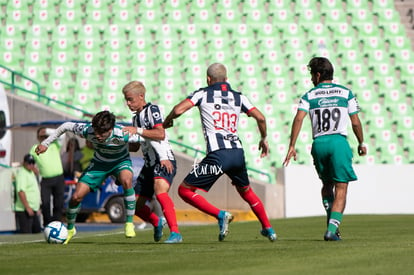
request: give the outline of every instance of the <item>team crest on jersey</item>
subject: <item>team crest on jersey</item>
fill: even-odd
[[[121,143],[119,138],[114,138],[110,141],[114,144],[120,144]]]
[[[215,103],[214,108],[217,110],[221,109],[221,105],[220,104],[216,104]]]

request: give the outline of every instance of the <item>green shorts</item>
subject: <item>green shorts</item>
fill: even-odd
[[[91,162],[89,166],[83,173],[79,179],[79,182],[82,182],[86,184],[95,192],[102,184],[107,177],[112,175],[118,178],[119,173],[123,170],[127,169],[133,172],[132,167],[132,161],[128,158],[123,159],[123,160],[115,162],[104,162],[98,161],[94,159]]]
[[[345,136],[339,135],[327,135],[315,138],[312,145],[311,153],[313,157],[315,167],[320,179],[324,182],[348,182],[357,180],[352,164],[352,157],[353,159],[352,151]]]

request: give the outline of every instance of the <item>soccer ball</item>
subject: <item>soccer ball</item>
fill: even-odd
[[[45,238],[48,243],[57,244],[61,244],[67,239],[68,233],[66,226],[61,222],[59,221],[51,221],[44,229],[44,234]]]

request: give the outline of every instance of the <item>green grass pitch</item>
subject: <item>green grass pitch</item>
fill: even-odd
[[[224,242],[218,242],[218,225],[184,226],[180,227],[184,239],[183,243],[170,245],[152,242],[152,230],[137,231],[137,238],[126,239],[121,231],[89,232],[80,232],[68,246],[47,244],[43,239],[43,235],[0,235],[0,274],[179,274],[337,274],[414,274],[414,215],[345,215],[341,229],[343,240],[339,242],[323,242],[325,217],[317,217],[271,220],[278,235],[278,240],[273,244],[259,234],[260,226],[258,222],[233,222],[230,226],[230,233]],[[165,229],[164,234],[166,239],[169,231]]]

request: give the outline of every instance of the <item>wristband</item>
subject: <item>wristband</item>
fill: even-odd
[[[143,130],[145,129],[141,128],[138,127],[136,128],[137,132],[138,135],[142,135],[143,134]]]
[[[359,146],[360,147],[366,147],[368,146],[364,143],[360,143]]]

